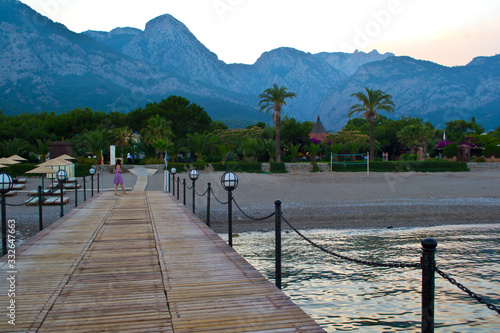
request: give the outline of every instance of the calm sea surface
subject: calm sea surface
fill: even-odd
[[[413,268],[377,268],[351,263],[328,255],[311,246],[292,232],[283,232],[283,291],[288,295],[320,324],[326,331],[399,332],[411,332],[420,331],[421,301],[421,270]],[[500,224],[492,225],[457,226],[409,229],[361,230],[311,230],[303,233],[325,247],[344,255],[369,261],[384,262],[419,262],[421,253],[420,241],[427,237],[433,237],[439,242],[436,255],[437,267],[470,289],[498,307],[500,306]],[[436,273],[435,332],[500,332],[500,315],[471,298]],[[274,233],[244,233],[233,239],[235,249],[274,283]]]

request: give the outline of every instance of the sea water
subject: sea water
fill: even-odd
[[[421,270],[416,268],[378,268],[354,263],[336,258],[313,247],[291,231],[284,231],[282,235],[282,290],[328,332],[341,331],[384,332],[420,332],[421,312]],[[500,224],[404,229],[350,230],[312,230],[302,232],[308,237],[328,249],[353,258],[377,262],[419,263],[421,254],[421,240],[428,237],[435,238],[438,242],[436,257],[437,267],[477,294],[481,295],[486,301],[500,307]],[[478,302],[436,273],[435,304],[435,332],[500,332],[500,315]],[[269,279],[274,282],[274,232],[249,232],[233,238],[234,248]]]

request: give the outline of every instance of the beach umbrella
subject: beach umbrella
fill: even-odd
[[[0,158],[0,164],[9,165],[17,164],[21,162],[17,161],[16,161],[9,158]]]
[[[66,154],[64,154],[56,158],[57,159],[71,160],[75,160],[77,159],[73,157]]]
[[[13,155],[8,158],[15,161],[21,161],[19,162],[26,161],[28,160],[24,158],[17,155]]]
[[[47,166],[38,166],[36,168],[26,172],[26,173],[35,174],[41,174],[42,176],[42,189],[44,189],[44,175],[48,174],[52,174],[56,172],[57,171]]]
[[[64,168],[67,166],[73,164],[72,162],[62,159],[55,158],[57,159],[52,159],[48,161],[42,163],[37,166],[43,166],[50,167],[54,170],[53,173],[58,172],[52,167],[58,167],[58,171],[62,168],[66,169]],[[53,178],[55,177],[50,177]]]
[[[4,168],[8,166],[0,164],[0,168]]]

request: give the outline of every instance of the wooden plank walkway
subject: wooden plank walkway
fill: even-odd
[[[117,198],[112,192],[103,193],[68,214],[24,243],[16,249],[15,297],[8,297],[10,270],[4,256],[0,262],[0,328],[0,332],[263,332],[324,332],[313,320],[231,248],[216,234],[186,208],[166,192],[133,192]],[[11,299],[15,300],[16,326],[9,325],[6,309]]]

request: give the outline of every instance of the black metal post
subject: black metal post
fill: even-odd
[[[175,174],[173,174],[172,185],[172,193],[175,198]]]
[[[91,179],[91,197],[95,196],[94,195],[94,181],[93,177],[94,177],[92,174]]]
[[[186,182],[184,178],[183,181],[183,203],[186,207]]]
[[[75,207],[78,207],[78,183],[79,182],[75,181]]]
[[[63,187],[64,189],[63,182],[61,181],[59,181],[60,193],[61,193],[60,200],[61,200],[60,205],[60,217],[62,217],[64,216],[63,201]]]
[[[228,242],[231,247],[233,246],[232,237],[233,232],[232,231],[232,192],[230,189],[228,192]]]
[[[6,208],[6,201],[5,194],[1,194],[1,201],[2,229],[2,254],[5,255],[7,254],[7,229]]]
[[[179,189],[180,177],[177,177],[177,200],[179,200]]]
[[[435,253],[437,245],[437,241],[432,238],[427,238],[421,241],[423,251],[421,260],[422,272],[422,333],[434,333],[434,307],[435,285]]]
[[[211,227],[210,226],[210,200],[211,184],[212,183],[208,182],[207,199],[207,226]]]
[[[43,203],[42,186],[38,186],[38,198],[39,218],[39,229],[40,231],[43,230],[43,213],[42,211]]]
[[[99,189],[100,186],[99,183],[100,185],[100,180],[99,173],[97,173],[97,193],[101,192],[100,191],[100,187]]]
[[[275,204],[275,284],[277,288],[281,289],[281,279],[282,275],[281,266],[281,212],[281,201],[276,199]]]
[[[167,179],[168,180],[167,183],[168,187],[167,185],[167,192],[170,192],[171,191],[170,180],[170,174],[168,170],[166,170],[167,176],[166,180]]]
[[[195,201],[196,197],[195,184],[195,180],[193,180],[192,183],[192,192],[193,190],[192,199],[192,208],[194,215],[195,213]]]
[[[86,183],[85,176],[83,176],[83,189],[84,203],[86,200]]]

